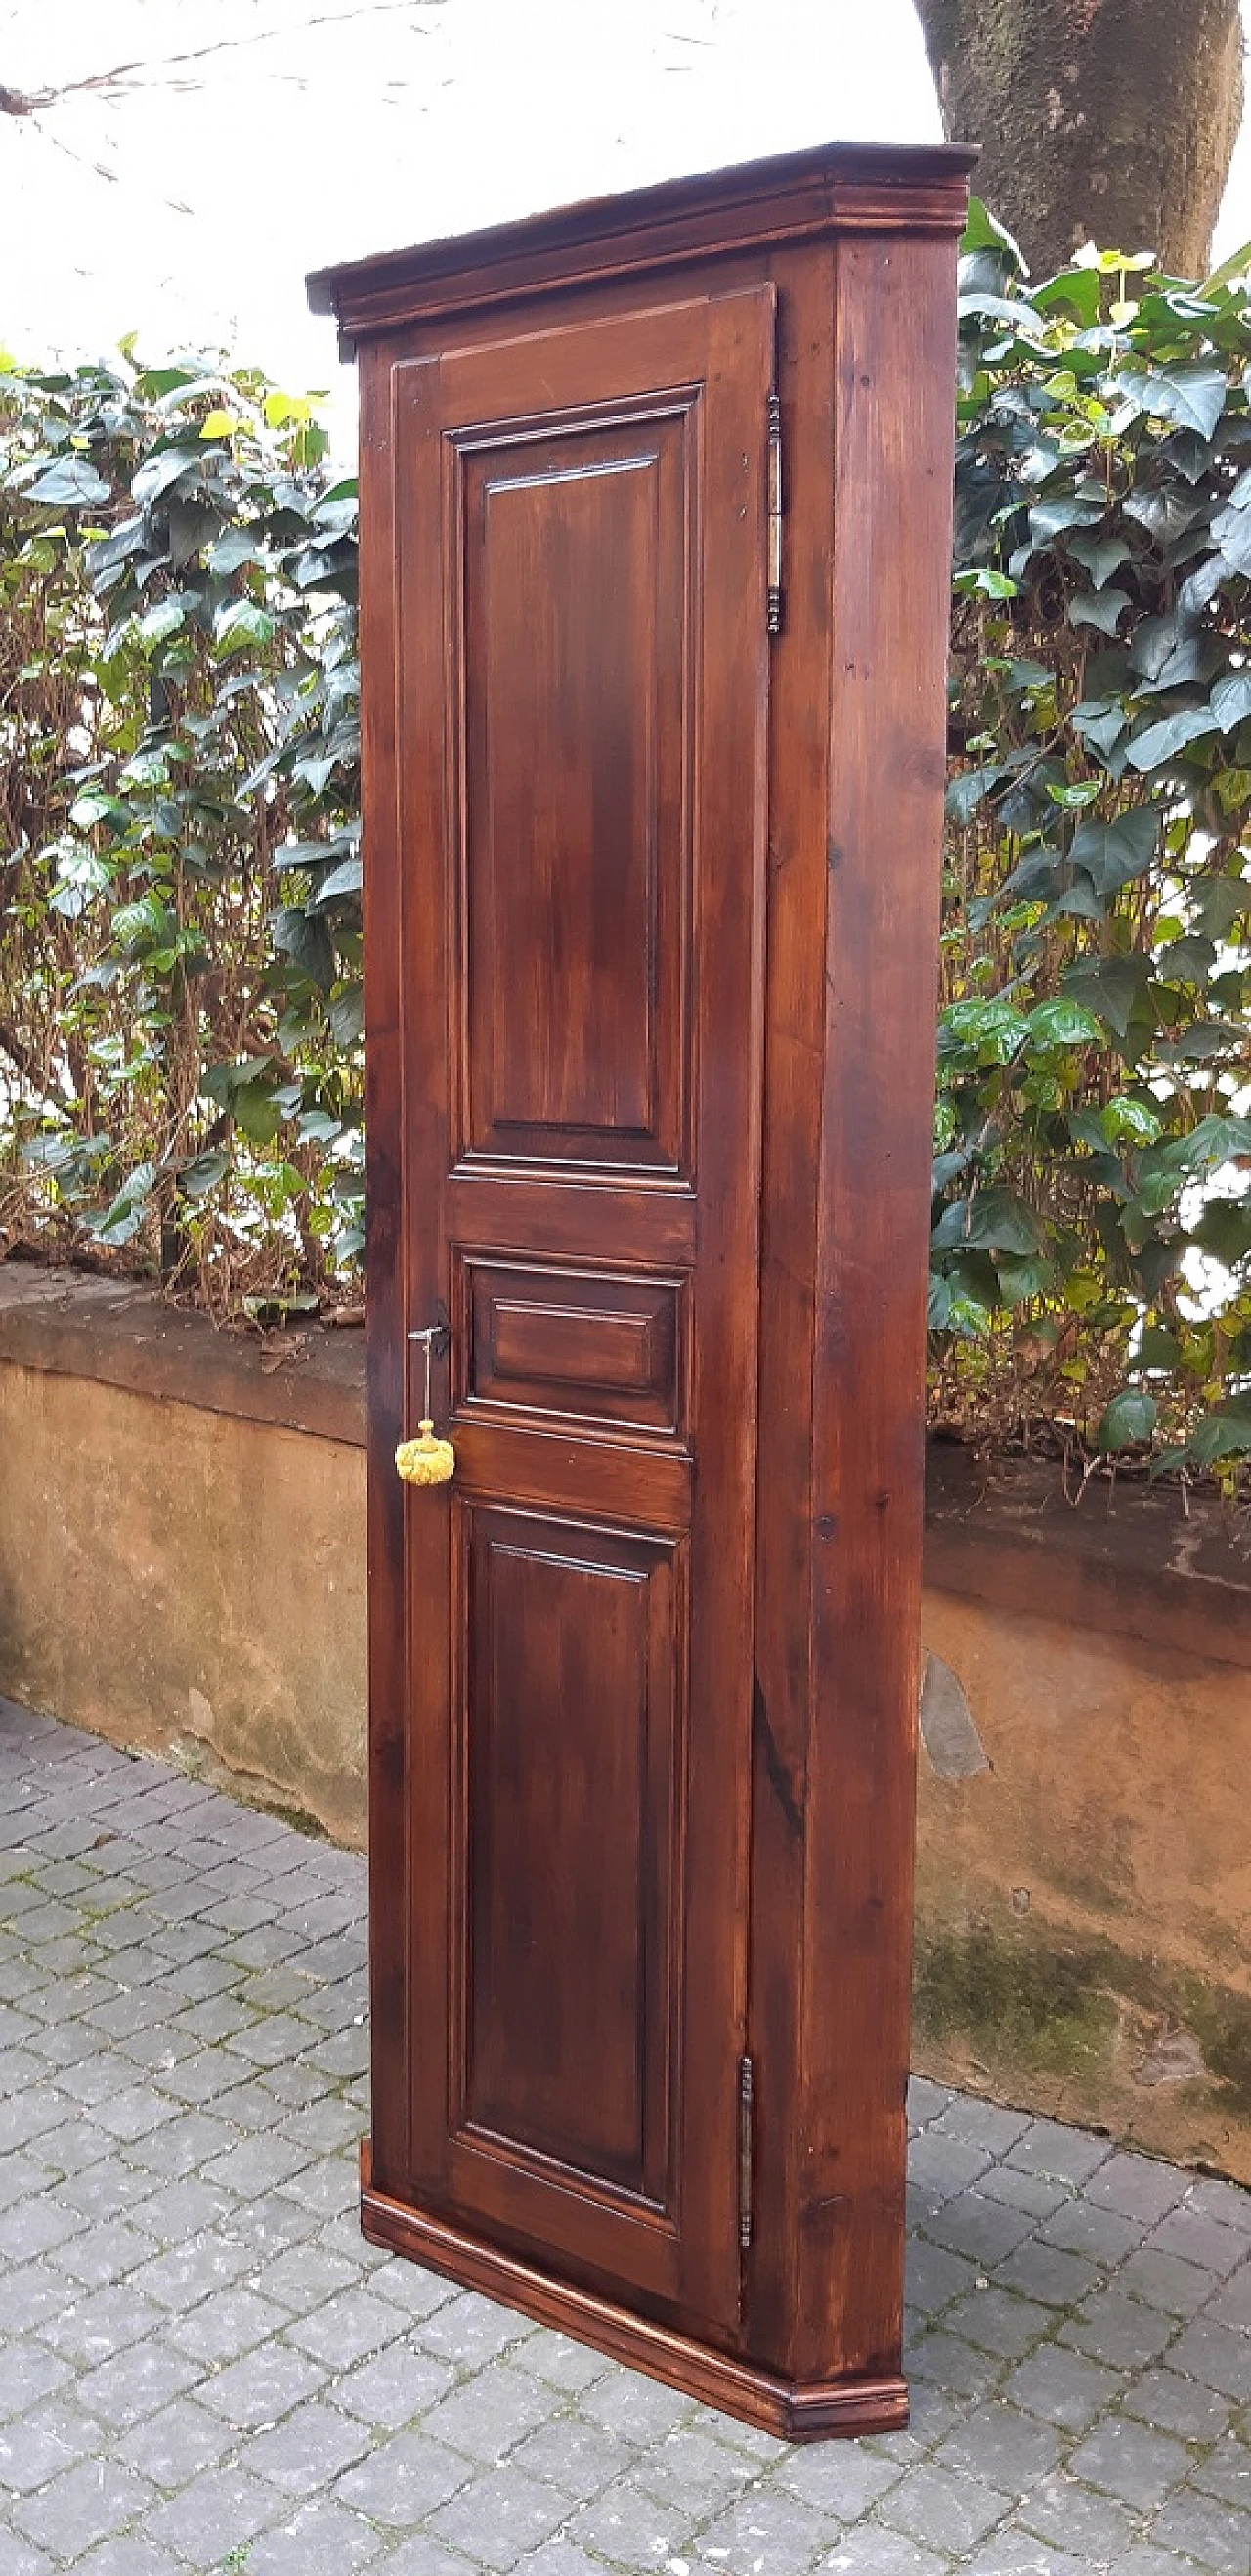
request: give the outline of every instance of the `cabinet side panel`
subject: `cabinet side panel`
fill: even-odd
[[[785,465],[784,618],[773,652],[770,700],[770,805],[766,996],[765,1133],[762,1187],[758,1491],[748,2047],[755,2067],[755,2225],[743,2272],[746,2349],[781,2372],[787,2370],[798,2294],[800,2038],[807,1737],[810,1696],[810,1589],[814,1287],[816,1243],[815,1141],[820,1129],[824,1019],[830,676],[830,552],[833,510],[833,253],[826,247],[778,256],[778,376]]]
[[[401,1226],[402,1065],[400,1043],[400,910],[395,723],[395,539],[391,431],[391,370],[385,349],[364,350],[360,364],[360,552],[364,894],[368,1273],[370,1285],[366,1330],[369,1402],[367,1537],[369,1660],[369,1850],[373,2164],[379,2175],[397,2184],[409,2171],[406,2065],[409,2053],[407,1760],[404,1715],[406,1643],[402,1489],[391,1456],[402,1427],[404,1281]]]
[[[812,1553],[813,1715],[809,1748],[804,1949],[801,2275],[793,2364],[797,2376],[898,2370],[901,2336],[928,1233],[949,597],[954,347],[954,244],[863,236],[840,243],[836,265],[836,395],[827,1018],[819,1178]]]

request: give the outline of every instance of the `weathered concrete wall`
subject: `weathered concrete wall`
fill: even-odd
[[[0,1347],[0,1692],[133,1747],[174,1754],[199,1768],[229,1772],[244,1792],[309,1816],[338,1839],[363,1844],[365,1651],[364,1466],[356,1402],[333,1386],[318,1406],[296,1351],[271,1372],[261,1364],[276,1357],[112,1289],[76,1282],[68,1306],[37,1302],[55,1281],[0,1269],[9,1302]],[[58,1366],[25,1366],[12,1352],[37,1338]],[[345,1438],[310,1428],[314,1412]],[[179,1382],[192,1401],[153,1390]]]
[[[925,2071],[1251,2179],[1251,1535],[1226,1529],[1218,1510],[1122,1487],[1067,1505],[1052,1467],[1003,1469],[988,1487],[967,1455],[934,1448],[930,1462],[923,1631],[931,1656],[920,1767],[915,2062]],[[359,1845],[364,1835],[364,1514],[362,1357],[359,1334],[228,1335],[128,1287],[44,1273],[0,1264],[0,1691],[131,1745],[172,1752]]]
[[[1251,1845],[1246,1812],[1251,1769],[1251,1563],[1210,1505],[1185,1518],[1172,1498],[1090,1493],[1076,1514],[1056,1491],[1054,1471],[1014,1470],[979,1498],[966,1460],[930,1477],[924,1629],[945,1698],[959,1682],[976,1735],[938,1726],[935,1748],[945,1779],[922,1744],[919,1779],[915,2060],[925,2071],[1251,2179]]]

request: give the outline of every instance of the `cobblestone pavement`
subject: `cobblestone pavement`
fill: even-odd
[[[791,2450],[362,2243],[355,2218],[355,2142],[365,2120],[363,1864],[166,1768],[0,1702],[0,2576],[182,2576],[185,2569],[266,2576],[467,2576],[476,2569],[568,2576],[615,2570],[730,2576],[1081,2576],[1251,2572],[1251,2195],[1115,2149],[1106,2141],[917,2083],[909,2285],[913,2429],[885,2438]]]

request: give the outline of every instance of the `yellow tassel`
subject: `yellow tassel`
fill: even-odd
[[[451,1480],[455,1466],[455,1453],[449,1440],[433,1437],[433,1421],[427,1416],[420,1421],[418,1438],[400,1443],[395,1452],[395,1465],[402,1480],[413,1485],[438,1485]]]

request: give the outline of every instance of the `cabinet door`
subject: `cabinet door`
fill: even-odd
[[[378,2185],[578,2279],[732,2326],[738,2314],[737,2085],[745,1993],[765,819],[767,399],[772,373],[773,292],[761,288],[390,366],[389,491],[374,504],[369,560],[394,567],[390,611],[366,624],[372,1187],[374,2174]],[[450,1327],[433,1386],[458,1454],[449,1488],[400,1489],[391,1451],[423,1411],[424,1353],[405,1336],[439,1318]]]

